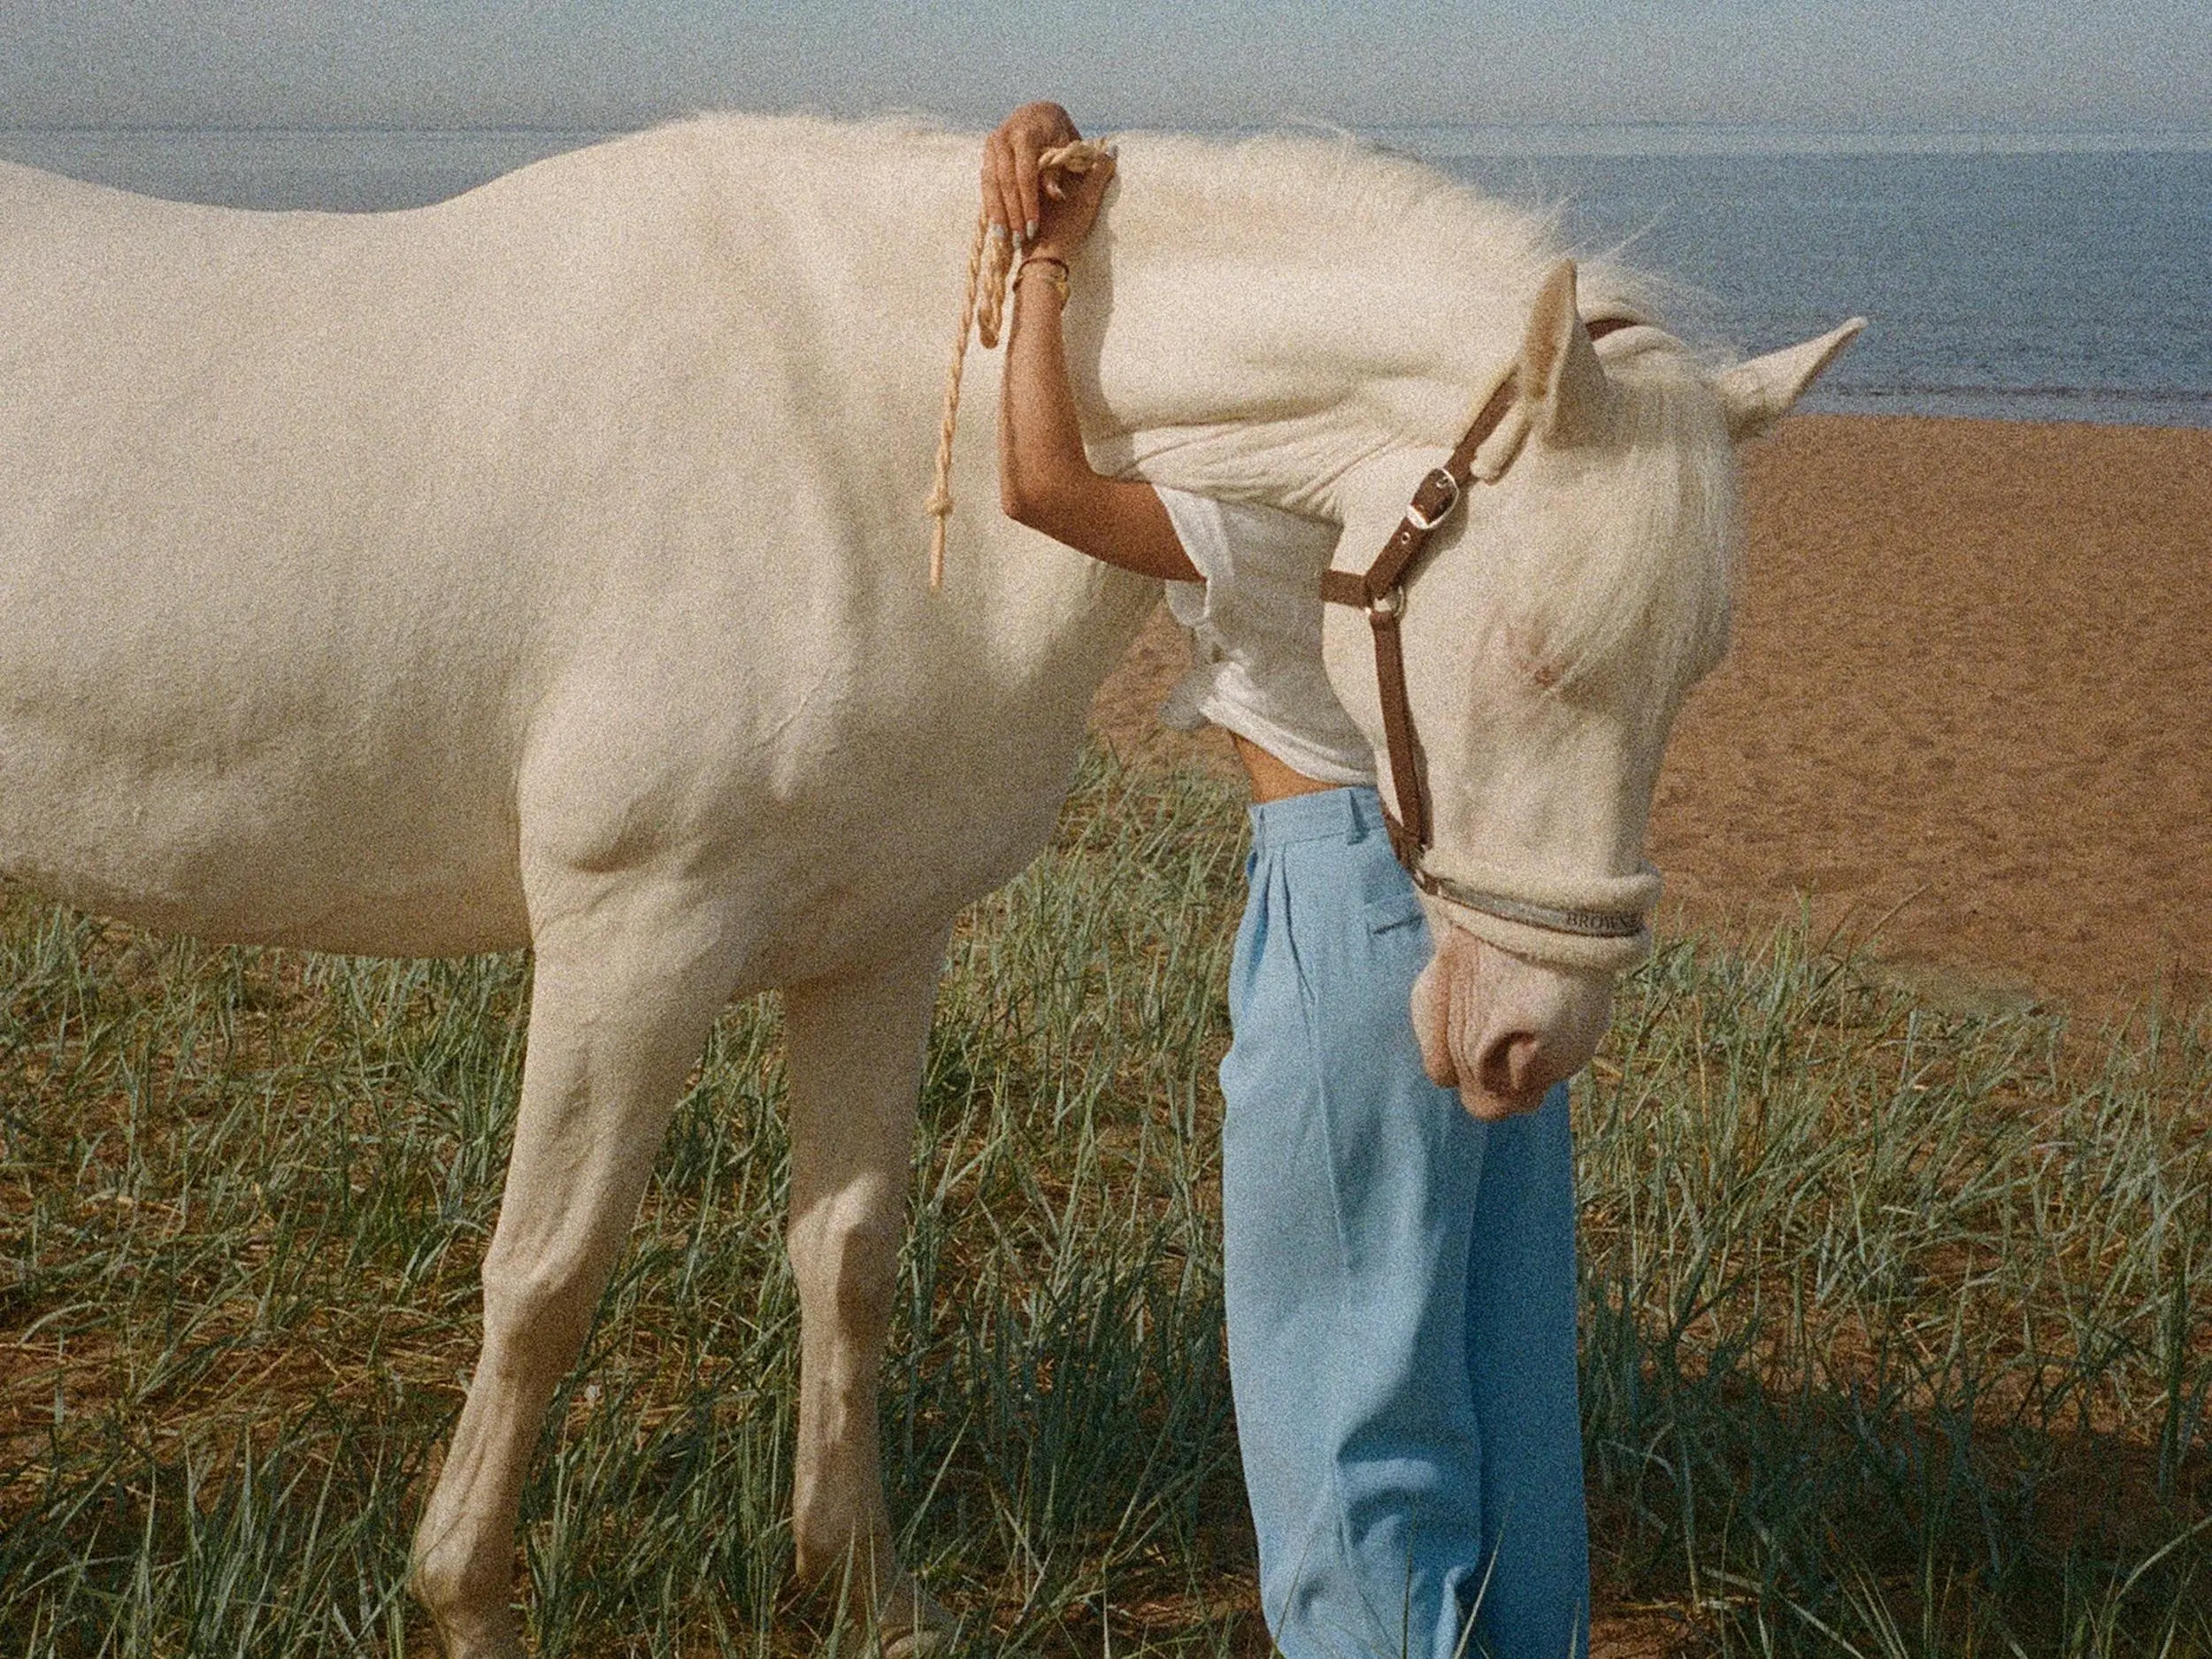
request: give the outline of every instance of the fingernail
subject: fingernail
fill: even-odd
[[[1003,222],[993,221],[990,226],[991,234],[996,240],[1006,241],[1010,234],[1008,227]]]
[[[1037,220],[1032,219],[1026,223],[1025,233],[1026,237],[1033,240],[1038,231]]]

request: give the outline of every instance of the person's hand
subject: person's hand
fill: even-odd
[[[1040,234],[1047,203],[1057,193],[1039,177],[1038,157],[1047,150],[1077,142],[1081,137],[1066,111],[1056,104],[1042,101],[1024,104],[1010,114],[986,141],[981,175],[981,204],[989,221],[1001,234],[1014,233],[1031,242]]]

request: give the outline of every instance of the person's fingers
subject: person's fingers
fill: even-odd
[[[1016,190],[1023,215],[1017,226],[1028,239],[1035,237],[1041,211],[1039,192],[1040,183],[1036,149],[1030,144],[1016,147],[1014,157]]]
[[[1038,103],[1020,108],[986,139],[979,185],[984,215],[992,225],[1002,227],[1019,245],[1034,241],[1048,221],[1068,224],[1070,206],[1086,227],[1096,212],[1096,195],[1111,173],[1110,160],[1103,162],[1104,176],[1094,165],[1087,186],[1083,176],[1043,172],[1037,163],[1045,151],[1077,142],[1079,136],[1066,112],[1055,104]]]
[[[1018,242],[1034,214],[1035,150],[1018,135],[1010,135],[1003,146],[997,178],[998,195],[997,219]]]
[[[1003,227],[1008,224],[1007,196],[1012,169],[1010,143],[1002,129],[992,134],[986,139],[980,183],[981,204],[987,218],[994,224]]]
[[[1034,148],[1018,142],[1010,148],[1009,170],[1003,184],[1004,210],[1010,231],[1018,242],[1030,233],[1028,228],[1036,217],[1036,173]]]

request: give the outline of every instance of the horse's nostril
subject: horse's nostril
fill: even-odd
[[[1539,1037],[1529,1032],[1512,1032],[1494,1040],[1482,1053],[1478,1073],[1486,1092],[1502,1097],[1515,1097],[1530,1092],[1535,1081],[1540,1056]]]

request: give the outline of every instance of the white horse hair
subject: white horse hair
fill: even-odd
[[[733,993],[784,987],[794,1152],[789,1240],[803,1310],[794,1531],[803,1578],[856,1570],[887,1653],[938,1646],[945,1621],[897,1564],[877,1465],[877,1402],[923,1041],[950,918],[1042,847],[1071,774],[1089,698],[1159,592],[1000,519],[983,436],[961,445],[948,586],[932,595],[918,562],[941,357],[976,195],[970,137],[713,116],[545,161],[434,208],[358,218],[188,208],[0,166],[0,872],[95,910],[213,939],[412,956],[532,945],[537,955],[523,1096],[498,1226],[486,1255],[483,1356],[417,1539],[415,1584],[456,1659],[518,1654],[508,1578],[525,1463],[626,1235],[679,1085]],[[1778,419],[1851,330],[1712,376],[1651,326],[1591,341],[1577,314],[1644,308],[1624,273],[1564,265],[1540,223],[1347,142],[1272,138],[1234,147],[1128,136],[1111,202],[1073,274],[1071,365],[1094,458],[1116,472],[1288,507],[1343,526],[1337,565],[1364,566],[1420,478],[1509,373],[1517,401],[1468,507],[1416,577],[1404,635],[1443,864],[1555,899],[1638,890],[1643,823],[1672,710],[1723,646],[1735,555],[1732,440]],[[1620,960],[1443,905],[1413,1015],[1429,1070],[1484,1115],[1521,1109],[1588,1058]],[[1381,741],[1365,626],[1348,612],[1326,621],[1326,660],[1348,710]]]

